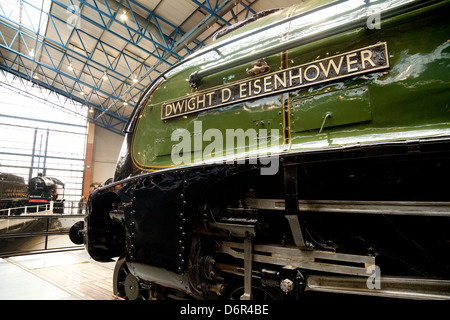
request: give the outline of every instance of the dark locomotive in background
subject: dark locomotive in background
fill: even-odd
[[[32,212],[38,210],[35,206],[46,204],[53,200],[53,213],[63,213],[64,207],[64,183],[56,178],[39,175],[33,178],[26,184],[23,177],[8,173],[0,173],[0,209],[17,208],[28,206],[32,206],[35,208],[30,208],[28,212]],[[15,209],[13,214],[19,214],[23,212],[23,209]]]

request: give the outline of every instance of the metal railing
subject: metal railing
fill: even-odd
[[[30,206],[24,206],[11,208],[1,209],[0,212],[0,217],[3,216],[7,216],[26,215],[32,213],[38,212],[41,214],[53,214],[53,202],[45,204]]]
[[[12,208],[4,209],[0,210],[0,257],[5,257],[36,253],[62,251],[78,249],[82,249],[83,245],[76,245],[71,242],[68,235],[71,226],[75,223],[84,219],[84,209],[81,203],[65,203],[64,210],[59,213],[54,213],[55,205],[51,201],[50,203],[41,205]]]

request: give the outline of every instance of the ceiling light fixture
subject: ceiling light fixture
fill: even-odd
[[[126,16],[126,12],[125,9],[120,17],[121,20],[126,21],[127,21],[128,17]]]
[[[137,76],[134,76],[132,81],[135,83],[139,82],[137,81],[139,80],[135,77]]]
[[[102,77],[103,80],[108,80],[107,72],[105,71]]]
[[[30,57],[34,57],[35,53],[34,54],[34,50],[33,47],[29,53]]]
[[[71,62],[68,67],[68,70],[72,71],[73,69]]]

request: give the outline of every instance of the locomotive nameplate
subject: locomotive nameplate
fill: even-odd
[[[226,105],[299,88],[343,78],[389,68],[389,59],[387,49],[387,44],[384,42],[312,62],[279,71],[253,77],[228,84],[207,89],[164,102],[161,109],[161,119],[167,119]]]

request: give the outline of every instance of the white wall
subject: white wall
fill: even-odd
[[[118,134],[112,132],[97,125],[95,129],[93,149],[92,172],[91,183],[98,183],[103,184],[108,179],[113,177],[117,160],[122,144],[124,137]]]

